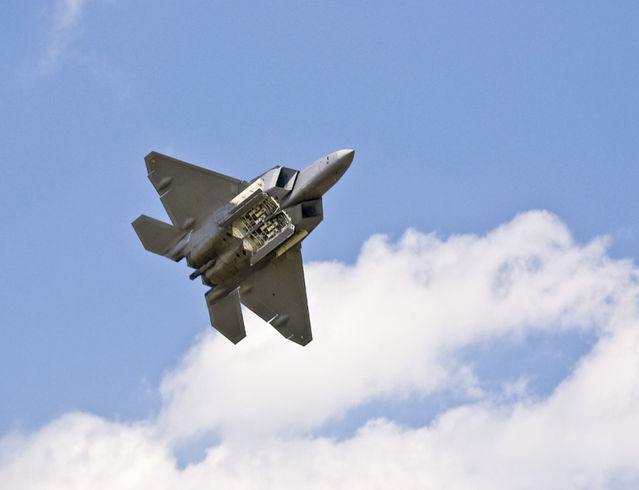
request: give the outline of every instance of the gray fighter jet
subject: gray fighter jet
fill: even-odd
[[[189,276],[191,280],[201,277],[202,282],[210,288],[205,295],[212,325],[234,344],[246,337],[240,302],[278,330],[283,336],[303,346],[312,340],[301,253],[301,242],[323,219],[322,197],[341,177],[352,163],[354,151],[349,149],[335,152],[321,158],[300,171],[280,166],[275,167],[250,182],[243,181],[154,152],[145,157],[149,178],[156,190],[171,220],[171,225],[141,214],[132,224],[145,249],[176,261],[186,257],[188,266],[196,270]]]

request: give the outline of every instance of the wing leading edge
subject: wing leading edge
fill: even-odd
[[[243,282],[240,288],[240,299],[242,303],[275,328],[286,338],[302,345],[308,344],[312,339],[301,253],[301,246],[297,245],[282,255],[272,260],[262,269],[256,271]]]

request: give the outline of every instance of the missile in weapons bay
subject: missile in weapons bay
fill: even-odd
[[[286,338],[301,345],[307,345],[312,338],[300,244],[323,219],[322,197],[343,176],[353,160],[354,150],[346,149],[326,155],[302,170],[276,166],[248,183],[153,151],[145,159],[149,179],[158,193],[172,224],[141,215],[132,224],[145,249],[176,261],[186,258],[186,263],[193,270],[189,277],[194,280],[199,278],[208,289],[205,296],[212,326],[232,342],[237,343],[246,336],[240,304],[244,305],[270,324]]]

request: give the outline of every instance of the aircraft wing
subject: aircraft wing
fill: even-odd
[[[301,246],[297,245],[279,257],[275,258],[262,269],[256,271],[243,282],[240,288],[240,301],[259,316],[277,329],[284,337],[304,346],[312,340],[311,330],[306,293],[301,252]]]
[[[152,151],[145,158],[149,178],[160,195],[163,204],[173,224],[180,229],[192,228],[196,225],[201,225],[203,220],[238,194],[247,185],[243,181],[208,170]]]

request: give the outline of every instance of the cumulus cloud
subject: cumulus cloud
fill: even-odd
[[[315,339],[305,350],[284,341],[260,321],[249,322],[247,339],[235,347],[218,336],[208,336],[186,355],[181,366],[164,378],[161,389],[165,404],[158,423],[172,436],[187,436],[203,429],[220,429],[227,435],[237,435],[244,429],[274,434],[310,430],[362,402],[378,397],[404,397],[410,394],[426,395],[438,389],[453,385],[470,395],[477,392],[472,374],[457,362],[456,351],[474,342],[504,335],[522,335],[532,330],[609,329],[607,320],[625,292],[620,283],[628,273],[626,265],[606,259],[604,241],[596,240],[584,248],[576,246],[564,225],[548,213],[528,213],[482,237],[467,235],[452,237],[445,241],[410,230],[395,244],[380,235],[369,239],[355,265],[334,263],[311,264],[306,270]]]
[[[49,71],[55,66],[67,47],[71,41],[83,12],[86,6],[90,0],[56,0],[53,15],[53,21],[46,50],[40,64],[41,71]]]
[[[85,414],[70,414],[29,435],[6,436],[0,448],[0,488],[200,488],[205,485],[227,488],[515,488],[582,488],[635,487],[639,480],[639,329],[637,268],[629,261],[611,260],[606,254],[606,241],[599,238],[583,246],[575,243],[564,224],[547,212],[528,212],[482,236],[462,235],[442,239],[410,230],[395,244],[382,235],[369,238],[355,264],[317,263],[307,266],[307,283],[315,340],[305,348],[289,343],[254,316],[248,319],[248,337],[235,347],[217,335],[205,334],[161,383],[162,408],[158,418],[123,425]],[[588,331],[597,339],[592,349],[580,359],[566,378],[546,398],[530,393],[525,379],[504,377],[505,397],[482,392],[478,376],[459,354],[465,348],[490,339],[508,341],[539,331],[550,335],[564,331]],[[391,420],[370,420],[353,435],[339,440],[314,435],[326,423],[375,398],[426,397],[438,389],[465,393],[467,402],[443,411],[428,426],[407,428]],[[221,441],[208,449],[203,460],[179,470],[173,452],[175,445],[209,431],[218,432]]]

